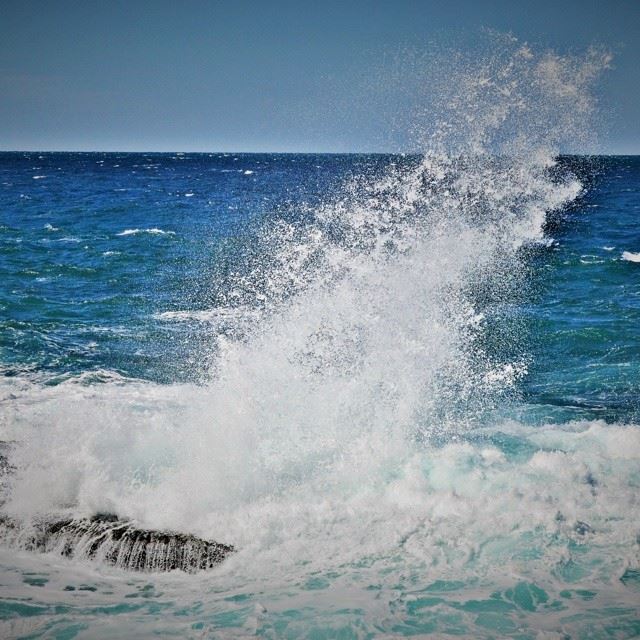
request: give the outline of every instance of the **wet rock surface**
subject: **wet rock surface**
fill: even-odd
[[[25,526],[7,517],[0,518],[0,529],[6,542],[27,550],[56,553],[64,557],[94,559],[123,569],[146,572],[162,572],[179,570],[191,573],[212,568],[224,560],[234,550],[232,546],[206,540],[187,534],[138,528],[133,523],[121,520],[113,514],[99,514],[91,518],[43,519]]]
[[[127,570],[146,572],[163,572],[179,570],[191,573],[212,568],[221,562],[235,550],[232,546],[177,532],[138,528],[134,523],[120,519],[116,514],[102,513],[89,518],[77,518],[56,516],[44,517],[32,522],[24,523],[0,513],[0,542],[31,551],[56,553],[64,557],[97,560]],[[4,493],[7,477],[15,470],[8,459],[9,447],[6,443],[0,443],[0,493]],[[0,496],[0,508],[3,501]]]

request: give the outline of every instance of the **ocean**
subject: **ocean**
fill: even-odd
[[[84,153],[5,152],[0,154],[0,439],[3,444],[2,515],[15,525],[3,528],[0,550],[0,635],[4,638],[110,638],[137,637],[223,638],[635,638],[640,629],[640,158],[549,154],[532,132],[533,146],[489,154],[476,137],[465,153],[372,154]],[[202,572],[136,572],[108,562],[79,544],[69,558],[60,545],[40,554],[28,545],[35,523],[61,514],[72,519],[111,513],[144,529],[190,534],[236,548],[222,563]]]

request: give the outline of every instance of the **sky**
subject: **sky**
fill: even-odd
[[[432,46],[473,47],[474,34],[485,28],[508,33],[534,46],[565,52],[580,52],[594,44],[608,47],[615,59],[598,88],[601,109],[599,153],[640,153],[640,0],[348,0],[298,1],[260,0],[105,0],[0,0],[0,150],[297,151],[337,152],[394,150],[391,104],[401,112],[403,100],[389,101],[388,91],[410,83],[417,53]],[[406,56],[415,60],[404,69],[396,62]]]

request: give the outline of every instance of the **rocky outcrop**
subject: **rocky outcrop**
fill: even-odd
[[[221,562],[235,550],[232,546],[177,532],[152,530],[137,527],[134,523],[119,518],[113,514],[98,514],[90,518],[79,518],[52,516],[25,523],[0,514],[0,543],[32,551],[55,553],[65,557],[95,560],[128,570],[146,572],[162,572],[179,570],[191,573],[212,568]],[[0,444],[0,495],[7,477],[14,470],[7,456],[8,451]]]
[[[3,540],[7,543],[28,550],[55,553],[65,557],[96,560],[128,570],[147,572],[161,572],[180,570],[191,573],[212,568],[221,562],[235,549],[231,546],[206,540],[187,534],[138,528],[130,522],[124,521],[111,514],[99,514],[91,518],[45,519],[24,525],[5,517],[0,520]]]

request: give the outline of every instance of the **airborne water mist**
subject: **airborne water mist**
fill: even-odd
[[[414,127],[422,145],[420,155],[391,159],[384,172],[354,176],[322,204],[283,211],[267,219],[241,269],[229,273],[209,317],[225,317],[224,333],[209,324],[214,373],[204,385],[161,385],[132,381],[87,386],[70,381],[54,387],[26,386],[4,421],[5,438],[18,440],[12,461],[17,467],[5,511],[22,522],[55,511],[81,516],[112,512],[147,527],[176,530],[231,543],[239,550],[210,579],[223,594],[245,589],[276,612],[286,609],[289,597],[301,614],[289,629],[301,631],[315,616],[332,629],[342,601],[355,603],[349,618],[353,633],[423,631],[413,599],[437,594],[430,630],[440,629],[453,610],[458,631],[479,635],[477,612],[487,612],[489,622],[510,631],[508,616],[522,616],[553,600],[559,579],[580,564],[570,553],[589,535],[596,542],[581,549],[581,563],[600,567],[584,574],[595,586],[630,563],[626,545],[635,534],[630,484],[640,440],[634,427],[610,429],[599,423],[535,429],[515,423],[494,424],[503,408],[518,401],[518,382],[526,373],[529,354],[518,348],[517,326],[499,309],[526,290],[530,247],[546,244],[545,222],[582,194],[580,180],[555,162],[558,152],[584,142],[593,108],[591,86],[610,58],[596,49],[580,59],[536,52],[512,39],[503,39],[479,62],[452,62],[450,90],[439,97],[436,124]],[[489,350],[487,335],[500,322],[503,348]],[[314,600],[307,585],[317,584],[324,597]],[[609,480],[594,492],[594,479],[606,475]],[[597,555],[601,544],[611,545],[605,559]],[[272,629],[259,614],[255,628]],[[447,597],[458,604],[445,611]],[[618,517],[616,529],[603,524]],[[544,612],[550,621],[559,607]]]

